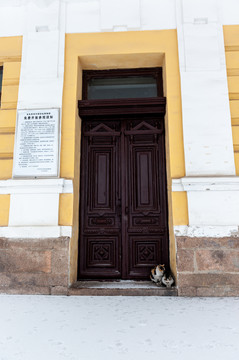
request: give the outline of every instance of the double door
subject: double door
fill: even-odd
[[[122,119],[100,119],[86,120],[82,122],[81,178],[80,207],[79,273],[79,279],[148,279],[152,267],[160,263],[168,264],[167,196],[164,135],[164,120],[150,116],[131,117]]]

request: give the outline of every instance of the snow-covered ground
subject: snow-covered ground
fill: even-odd
[[[166,297],[72,297],[34,296],[14,296],[0,295],[0,360],[97,360],[116,360],[120,359],[135,360],[169,360],[173,359],[182,360],[208,360],[236,360],[239,356],[239,298],[188,298]]]

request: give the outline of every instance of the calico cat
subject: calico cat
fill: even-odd
[[[150,278],[157,286],[161,286],[163,285],[167,287],[171,287],[174,282],[174,278],[169,268],[166,268],[164,264],[162,265],[158,265],[154,267],[151,271]]]
[[[164,274],[165,270],[165,265],[158,265],[154,267],[151,271],[150,279],[155,283],[156,283],[157,286],[161,286],[162,284],[162,278]]]

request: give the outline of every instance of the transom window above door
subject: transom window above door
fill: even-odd
[[[83,71],[83,100],[93,100],[119,99],[134,98],[150,98],[163,96],[162,77],[162,68],[144,68],[142,69],[121,69],[113,70],[91,71]]]

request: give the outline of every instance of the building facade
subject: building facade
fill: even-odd
[[[238,1],[232,0],[1,0],[0,5],[0,233],[0,291],[6,293],[66,294],[78,280],[145,280],[151,268],[159,262],[168,263],[175,277],[178,296],[239,296],[239,288],[239,40]]]

